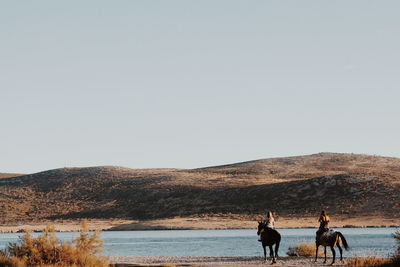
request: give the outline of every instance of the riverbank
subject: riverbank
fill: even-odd
[[[121,257],[110,257],[111,263],[115,264],[116,267],[150,266],[193,266],[205,267],[214,266],[226,267],[231,266],[242,267],[264,266],[269,265],[270,261],[268,259],[266,264],[261,257],[168,257],[164,256],[156,257],[119,256]],[[309,267],[319,267],[326,266],[321,258],[316,264],[312,257],[308,258],[302,257],[279,257],[275,266],[282,266],[293,267],[298,266]],[[338,260],[334,266],[344,266],[344,263],[342,263]],[[331,258],[328,258],[328,263],[331,263]]]
[[[142,221],[136,220],[120,220],[116,219],[106,220],[88,220],[90,230],[111,231],[153,230],[189,230],[230,229],[253,229],[257,227],[257,215],[252,218],[236,215],[230,216],[213,216],[191,217],[177,217],[165,219],[149,220]],[[0,233],[11,233],[27,231],[36,232],[43,230],[47,223],[53,224],[56,230],[60,232],[72,232],[80,230],[81,220],[58,220],[51,221],[15,223],[11,223],[0,225]],[[331,227],[338,228],[345,227],[400,227],[400,218],[389,218],[378,216],[347,217],[337,216],[331,216]],[[276,217],[276,228],[314,228],[318,226],[315,217],[304,217],[300,218],[296,217]]]

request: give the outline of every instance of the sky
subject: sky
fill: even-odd
[[[195,168],[265,158],[310,154],[324,152],[359,153],[400,157],[400,30],[399,1],[306,1],[232,1],[151,1],[44,1],[3,1],[0,10],[0,172],[30,173],[62,167],[112,165],[134,168]]]

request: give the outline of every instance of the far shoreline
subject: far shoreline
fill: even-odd
[[[236,215],[231,216],[226,216],[179,217],[169,218],[164,219],[146,220],[103,219],[86,219],[90,231],[135,231],[176,230],[223,230],[256,229],[258,220],[246,218],[241,218]],[[81,228],[81,223],[84,219],[70,219],[66,220],[52,220],[28,222],[16,222],[0,224],[0,233],[20,233],[28,231],[33,232],[41,232],[49,223],[53,225],[57,232],[78,232]],[[400,227],[400,218],[390,218],[382,216],[362,216],[350,218],[332,215],[330,228],[395,228]],[[305,228],[314,229],[318,227],[317,220],[313,217],[304,217],[300,218],[292,217],[278,217],[276,220],[276,228],[281,229],[296,229]]]

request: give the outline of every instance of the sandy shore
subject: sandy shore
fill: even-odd
[[[126,256],[122,256],[120,257],[110,257],[111,263],[116,264],[116,267],[146,266],[166,266],[170,265],[185,266],[219,266],[223,267],[232,266],[243,266],[247,267],[254,266],[270,266],[270,260],[264,261],[259,257],[167,257],[163,256],[159,257],[148,257]],[[281,257],[274,266],[311,266],[317,267],[322,266],[327,266],[327,264],[323,264],[323,259],[319,259],[317,263],[313,262],[313,258],[293,257]],[[343,266],[345,265],[338,260],[334,266]],[[330,264],[332,258],[328,258],[328,263]]]
[[[192,229],[256,229],[258,220],[235,216],[208,216],[206,217],[187,217],[183,218],[179,217],[164,219],[140,221],[136,220],[88,220],[90,230],[112,231],[135,230],[169,230]],[[372,216],[356,217],[352,218],[331,216],[331,227],[400,227],[400,218],[388,218],[376,216]],[[81,222],[80,220],[60,220],[58,221],[26,223],[17,223],[0,225],[0,233],[22,232],[28,230],[33,232],[42,230],[46,226],[46,222],[54,225],[57,231],[65,232],[66,231],[79,231]],[[276,222],[276,228],[316,228],[318,225],[315,218],[306,217],[300,218],[277,217]]]
[[[176,218],[138,222],[122,224],[116,227],[110,228],[110,230],[141,230],[164,229],[253,229],[257,227],[257,220],[250,220],[245,218],[227,217],[202,217],[200,218]],[[352,218],[344,217],[337,217],[331,216],[331,227],[396,227],[400,226],[400,218],[389,218],[369,216]],[[315,228],[319,226],[316,218],[296,218],[278,217],[275,224],[277,228]]]

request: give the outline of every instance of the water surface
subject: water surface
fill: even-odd
[[[106,255],[118,256],[262,256],[262,248],[260,242],[257,242],[256,229],[240,229],[238,230],[179,230],[145,231],[111,231],[102,233],[102,238],[105,243],[104,249]],[[361,256],[374,255],[387,256],[395,250],[395,241],[392,235],[396,230],[396,228],[337,228],[346,238],[352,250],[344,252],[344,256]],[[315,236],[316,229],[278,229],[282,236],[282,239],[279,251],[280,256],[285,256],[289,246],[293,246],[305,241],[313,241]],[[0,234],[0,248],[4,248],[8,242],[16,242],[21,234],[11,233],[13,234]],[[71,240],[79,234],[77,233],[65,232],[56,234],[62,240]],[[39,233],[33,233],[35,237]]]

